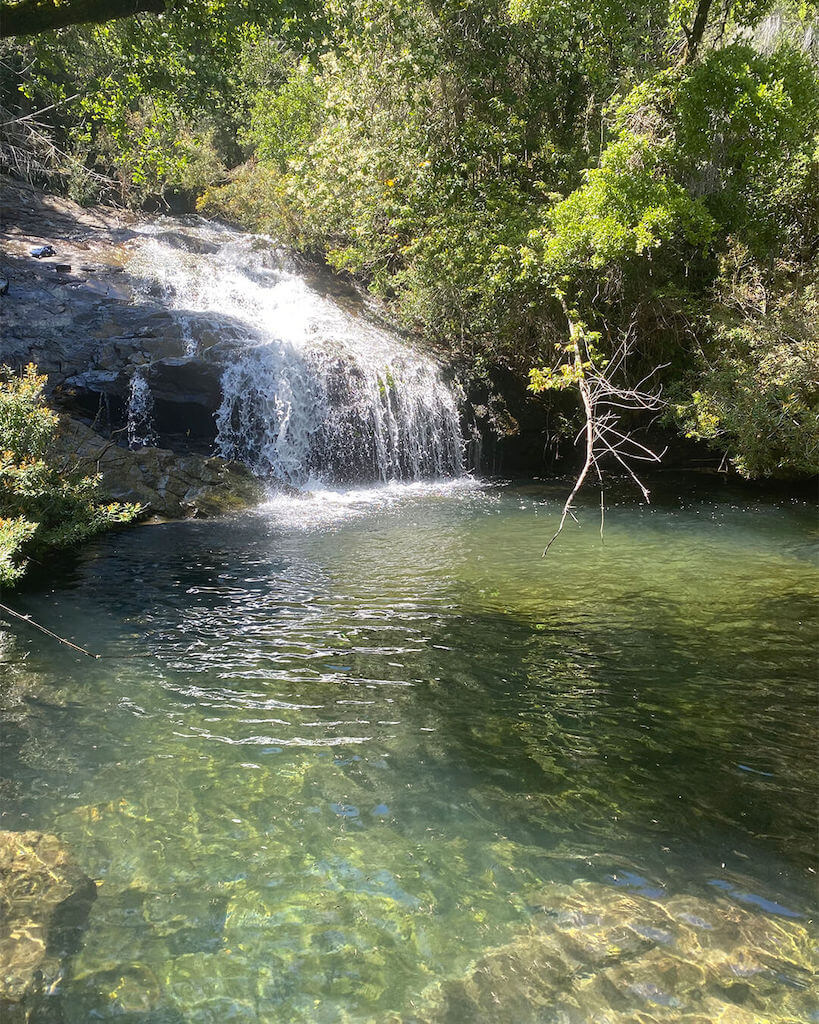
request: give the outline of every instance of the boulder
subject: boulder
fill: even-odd
[[[181,455],[167,449],[148,447],[131,450],[102,435],[78,419],[63,415],[60,420],[55,458],[76,459],[82,469],[90,475],[100,473],[102,490],[113,499],[144,504],[154,514],[169,518],[206,517],[222,515],[249,507],[263,500],[266,492],[260,481],[243,465],[216,457],[193,454]]]
[[[0,834],[0,1018],[6,1024],[59,1018],[56,1010],[43,1016],[43,1004],[58,986],[66,959],[78,949],[96,893],[95,883],[84,874],[56,836],[36,831],[14,832],[3,830]]]

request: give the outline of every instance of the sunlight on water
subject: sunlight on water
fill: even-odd
[[[592,506],[544,560],[539,557],[565,493],[560,485],[485,486],[467,479],[277,496],[261,510],[230,521],[164,524],[107,537],[53,589],[20,598],[34,616],[104,655],[99,661],[78,660],[36,635],[1,633],[7,725],[3,732],[3,827],[56,832],[99,885],[87,930],[56,991],[65,1024],[102,1020],[144,1024],[347,1022],[351,1024],[633,1024],[639,1022],[800,1022],[818,1019],[814,987],[816,787],[815,715],[816,519],[810,505],[689,478],[660,480],[649,509],[612,490],[603,545]]]
[[[308,480],[301,491],[296,493],[274,492],[268,501],[259,508],[258,514],[292,529],[313,529],[341,523],[345,520],[397,508],[411,499],[453,499],[474,493],[483,486],[479,480],[465,475],[454,479],[410,482],[394,481],[388,484],[354,488],[327,488],[320,480]]]

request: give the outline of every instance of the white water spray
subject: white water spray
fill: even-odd
[[[127,436],[129,448],[134,449],[146,446],[155,445],[158,439],[153,424],[154,402],[144,370],[140,368],[135,371],[130,380],[127,410]]]
[[[218,453],[244,462],[259,473],[292,483],[414,480],[458,476],[464,467],[456,393],[443,382],[436,363],[363,317],[359,299],[348,309],[309,284],[269,239],[243,234],[202,221],[182,228],[177,222],[160,222],[144,230],[129,269],[143,278],[145,291],[177,311],[189,356],[203,356],[222,362],[222,401],[216,415]]]

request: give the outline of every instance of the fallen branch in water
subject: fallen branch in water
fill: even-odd
[[[0,611],[21,621],[28,623],[48,636],[76,651],[92,659],[98,659],[101,655],[94,654],[66,639],[60,636],[34,620],[31,616],[20,613],[5,605],[0,603]]]

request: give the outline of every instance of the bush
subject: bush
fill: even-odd
[[[44,405],[43,390],[47,378],[37,374],[36,367],[32,363],[19,375],[7,367],[0,367],[0,586],[12,585],[22,577],[30,560],[44,558],[51,550],[71,547],[108,528],[134,520],[143,511],[140,505],[100,502],[98,492],[99,477],[84,475],[77,465],[58,465],[47,460],[55,435],[58,417]]]
[[[805,476],[819,473],[819,298],[815,269],[795,276],[782,266],[771,276],[749,257],[748,249],[734,244],[723,261],[717,302],[713,308],[711,336],[698,355],[690,381],[690,398],[677,406],[677,413],[688,436],[705,441],[726,452],[737,471],[748,478]]]

